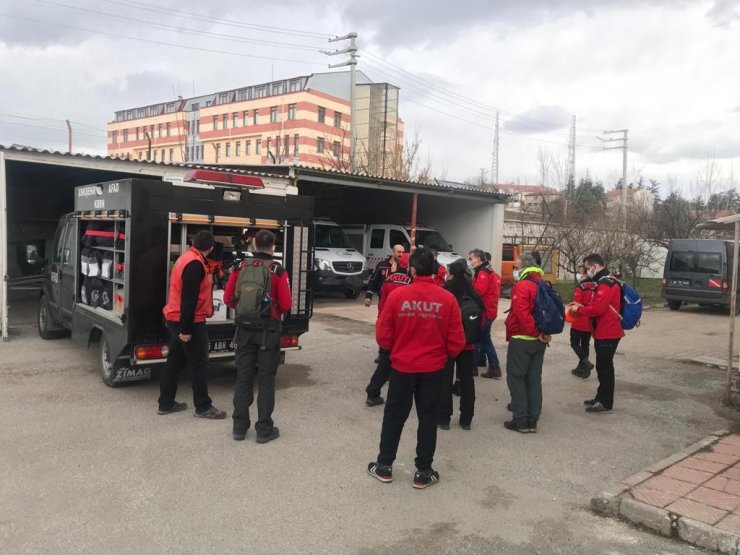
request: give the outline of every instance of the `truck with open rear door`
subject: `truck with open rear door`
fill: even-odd
[[[214,234],[216,245],[207,262],[214,282],[214,316],[207,321],[212,359],[233,360],[235,327],[232,311],[223,304],[223,290],[230,271],[251,254],[247,244],[259,229],[269,229],[277,235],[276,258],[289,274],[293,307],[283,318],[282,350],[299,350],[299,336],[308,331],[312,311],[311,272],[313,265],[313,199],[305,196],[264,194],[258,191],[263,188],[260,178],[240,174],[195,170],[185,177],[189,183],[178,185],[156,180],[128,179],[82,186],[75,189],[75,210],[60,220],[53,243],[39,299],[38,327],[41,338],[50,339],[70,332],[74,341],[87,348],[96,347],[102,380],[109,386],[151,378],[152,370],[166,361],[169,339],[161,311],[167,300],[170,271],[178,257],[187,250],[196,232],[207,228]]]

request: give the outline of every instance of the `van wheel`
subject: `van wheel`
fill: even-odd
[[[356,299],[360,296],[361,289],[357,289],[359,290],[346,290],[345,289],[344,294],[347,299]]]
[[[37,320],[39,336],[43,339],[48,340],[59,338],[64,334],[63,330],[56,329],[52,321],[47,299],[45,295],[41,295],[39,302],[38,316]]]
[[[681,301],[673,300],[668,300],[668,306],[670,310],[676,311],[680,309],[681,305]]]
[[[117,387],[121,384],[115,382],[117,371],[125,366],[118,360],[112,360],[111,348],[106,337],[104,335],[100,338],[98,346],[99,348],[98,352],[101,377],[104,383],[110,387]]]

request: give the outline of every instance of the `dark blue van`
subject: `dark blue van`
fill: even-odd
[[[730,306],[730,287],[732,275],[732,241],[720,239],[675,239],[670,241],[663,278],[663,294],[671,310],[678,310],[683,303],[695,303],[701,305]]]

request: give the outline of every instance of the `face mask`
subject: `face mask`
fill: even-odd
[[[597,273],[594,267],[587,269],[587,274],[589,278],[591,278],[595,277],[596,273]]]
[[[519,281],[521,273],[520,270],[514,270],[513,273],[513,277],[515,281]]]

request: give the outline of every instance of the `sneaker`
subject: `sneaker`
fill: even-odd
[[[571,372],[574,376],[581,377],[581,375],[582,369],[580,365],[575,368],[571,370]]]
[[[450,429],[450,425],[449,422],[445,422],[447,423],[438,423],[437,426],[439,429],[444,430],[448,430]]]
[[[368,407],[372,407],[376,406],[381,405],[384,403],[384,399],[380,396],[374,397],[368,396],[366,400],[366,404]]]
[[[586,406],[585,411],[591,413],[611,412],[611,409],[606,408],[603,404],[597,401],[593,404],[594,405]]]
[[[256,440],[257,443],[267,443],[278,438],[280,435],[278,427],[273,427],[271,432],[269,434],[263,435],[258,434]]]
[[[591,374],[591,369],[585,366],[579,374],[575,374],[580,378],[585,379],[589,378]]]
[[[537,421],[529,421],[528,425],[529,431],[529,433],[537,433],[538,427]]]
[[[459,424],[462,429],[468,431],[472,430],[471,429],[471,423],[466,423],[460,422]]]
[[[596,399],[587,399],[589,400],[584,400],[583,403],[584,406],[591,406],[595,404],[597,402]]]
[[[530,433],[529,424],[519,425],[516,421],[512,420],[510,421],[505,421],[504,426],[507,430],[514,431],[522,433]]]
[[[414,477],[413,486],[416,489],[424,489],[435,484],[439,482],[439,473],[431,469],[427,471],[421,471],[417,470]]]
[[[232,436],[233,440],[237,441],[241,441],[245,440],[247,433],[247,432],[242,433],[234,432],[233,432]]]
[[[165,415],[173,413],[185,411],[188,407],[187,403],[183,402],[175,402],[170,409],[158,409],[158,415]]]
[[[387,466],[381,465],[376,462],[372,462],[368,464],[368,473],[375,478],[381,482],[385,483],[389,483],[393,481],[392,470],[392,466]]]
[[[206,410],[201,412],[196,410],[194,413],[194,417],[209,419],[224,419],[226,416],[226,412],[218,409],[212,406]]]

